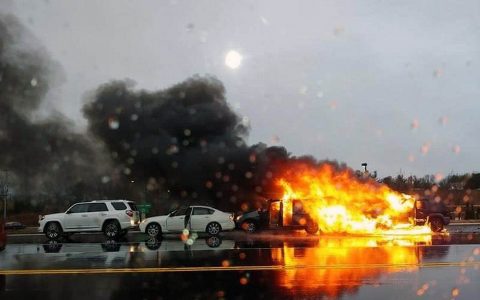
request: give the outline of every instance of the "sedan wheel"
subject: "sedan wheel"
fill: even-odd
[[[206,244],[210,247],[212,248],[216,248],[220,246],[222,242],[222,240],[218,237],[216,236],[212,236],[206,240]]]
[[[206,232],[210,235],[218,235],[220,233],[221,229],[221,227],[219,223],[213,222],[214,223],[210,223],[207,225]]]
[[[161,230],[160,225],[156,223],[150,223],[146,228],[146,234],[151,237],[156,237],[160,234]]]

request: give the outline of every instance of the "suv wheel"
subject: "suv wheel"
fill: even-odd
[[[221,230],[221,228],[220,224],[216,222],[211,222],[213,223],[209,223],[206,228],[206,232],[210,235],[214,236],[219,234]]]
[[[161,233],[161,228],[159,224],[155,223],[151,223],[146,227],[145,231],[147,235],[154,238],[158,237]]]
[[[54,240],[60,237],[62,230],[59,224],[55,222],[50,222],[52,223],[48,223],[45,230],[46,237],[49,239]]]
[[[109,221],[104,225],[104,229],[103,231],[105,236],[109,237],[110,238],[114,238],[120,235],[120,227],[117,221]]]
[[[430,227],[433,232],[438,232],[442,231],[444,226],[443,222],[440,218],[436,217],[430,220]]]

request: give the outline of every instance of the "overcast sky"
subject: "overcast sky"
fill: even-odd
[[[151,90],[162,89],[196,74],[212,74],[225,84],[228,100],[238,113],[249,119],[251,126],[249,143],[264,142],[270,145],[284,145],[295,155],[310,154],[320,159],[337,159],[356,169],[365,161],[382,176],[398,174],[401,169],[405,175],[444,174],[480,171],[480,1],[417,1],[118,1],[13,1],[5,0],[1,9],[15,15],[27,26],[46,48],[53,59],[61,64],[65,79],[51,90],[45,109],[61,111],[76,122],[81,129],[86,123],[80,112],[84,93],[111,79],[132,78],[138,87]],[[225,55],[231,50],[237,50],[243,57],[240,66],[234,70],[225,64]]]

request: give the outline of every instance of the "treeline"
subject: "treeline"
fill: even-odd
[[[471,190],[480,189],[480,173],[470,173],[466,174],[451,174],[441,179],[434,175],[425,175],[424,177],[406,176],[400,174],[394,177],[390,176],[384,177],[378,181],[385,184],[394,190],[405,193],[408,193],[416,189],[431,189],[435,186],[442,190]]]

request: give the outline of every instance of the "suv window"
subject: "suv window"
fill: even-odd
[[[130,207],[130,209],[134,211],[138,211],[138,210],[135,203],[133,202],[128,202],[128,204]]]
[[[87,212],[88,208],[88,204],[87,203],[83,203],[81,204],[77,204],[70,208],[69,212],[72,213],[82,213]]]
[[[90,203],[88,208],[88,212],[97,212],[108,211],[108,209],[105,203]]]
[[[214,210],[206,208],[203,208],[197,207],[193,209],[193,215],[209,215],[214,213]]]
[[[113,202],[111,203],[115,210],[126,210],[127,208],[128,207],[124,204],[126,203],[120,202]]]

